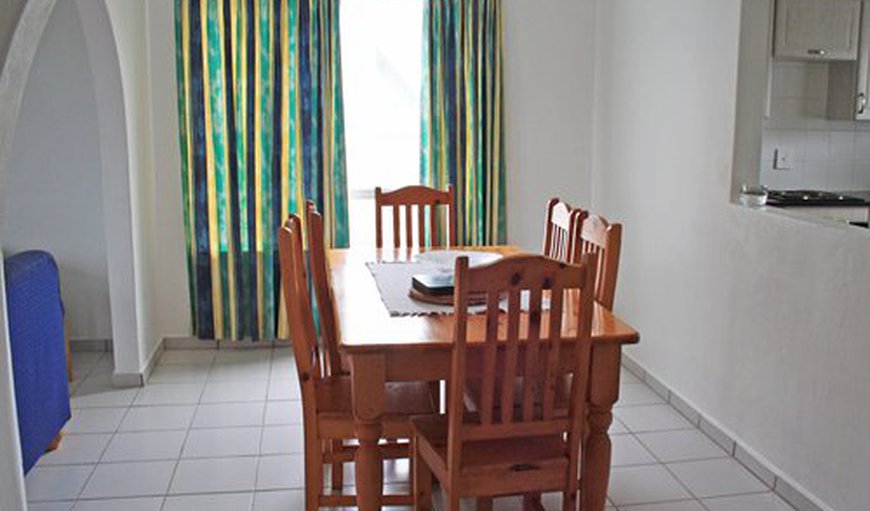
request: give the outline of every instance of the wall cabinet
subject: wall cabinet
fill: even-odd
[[[811,60],[856,60],[858,53],[862,2],[857,0],[776,0],[774,56],[780,58]]]
[[[830,64],[828,83],[828,98],[827,113],[829,118],[836,119],[870,121],[870,62],[870,1],[864,0],[861,24],[859,49],[856,62],[838,62]]]

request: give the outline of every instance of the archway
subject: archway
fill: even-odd
[[[140,318],[137,305],[134,250],[134,223],[132,210],[125,106],[121,67],[109,13],[104,0],[76,0],[85,35],[96,97],[104,206],[103,210],[107,251],[107,263],[111,309],[112,335],[115,345],[125,349],[114,349],[116,373],[134,375],[140,372],[137,328]],[[14,30],[0,76],[0,191],[4,190],[5,177],[8,171],[10,149],[15,132],[30,70],[45,27],[58,0],[27,0]],[[26,509],[19,450],[6,320],[4,288],[0,285],[0,418],[0,451],[13,454],[0,460],[0,509]],[[0,192],[0,224],[7,217],[6,204]],[[121,384],[139,384],[131,378]]]

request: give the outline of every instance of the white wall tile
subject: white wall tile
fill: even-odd
[[[817,189],[824,189],[827,185],[827,176],[832,162],[826,161],[808,161],[806,165],[805,171],[802,177],[802,182],[806,188]]]
[[[829,156],[831,160],[848,161],[854,160],[855,134],[853,131],[831,131],[829,134],[830,141],[829,150]]]
[[[858,190],[870,190],[870,160],[861,160],[854,162],[853,171],[853,181],[851,189]]]
[[[827,118],[828,63],[775,62],[773,70],[771,117],[765,120],[760,165],[760,182],[771,189],[870,190],[870,123]],[[776,149],[786,149],[791,155],[791,170],[785,171],[773,169]]]
[[[828,164],[825,189],[833,191],[842,191],[851,189],[853,182],[853,161],[833,161]]]
[[[810,131],[806,133],[806,142],[804,159],[807,161],[825,161],[829,159],[830,139],[829,133],[824,131]]]
[[[855,159],[862,160],[870,159],[870,131],[865,131],[861,130],[855,132]]]

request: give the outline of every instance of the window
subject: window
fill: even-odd
[[[344,104],[351,242],[355,245],[374,245],[374,188],[379,185],[386,190],[419,183],[420,151],[420,97],[422,80],[423,0],[347,0],[341,3],[341,37]]]

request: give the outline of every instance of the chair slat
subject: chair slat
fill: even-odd
[[[413,204],[404,204],[405,217],[405,221],[406,243],[408,247],[414,246],[413,237],[413,229],[412,214]]]
[[[554,287],[550,293],[550,307],[548,335],[548,358],[543,383],[543,397],[542,414],[545,421],[553,418],[557,383],[559,379],[558,368],[561,352],[562,336],[562,321],[563,299],[564,293],[562,287]]]
[[[380,187],[376,187],[375,192],[375,207],[376,229],[376,247],[381,248],[383,245],[382,210],[381,204],[382,200],[382,190]]]
[[[502,381],[501,410],[502,414],[501,423],[508,424],[512,421],[514,405],[514,381],[516,380],[519,345],[519,326],[520,314],[510,312],[520,310],[520,291],[516,289],[511,289],[508,295],[508,324],[506,338],[504,373]]]
[[[482,383],[481,408],[480,412],[482,425],[492,423],[494,397],[496,377],[496,359],[498,339],[499,316],[500,306],[498,292],[489,292],[487,296],[486,340],[485,344]]]
[[[417,246],[423,248],[426,242],[425,237],[425,214],[426,204],[418,204],[417,207]]]
[[[535,287],[529,290],[528,333],[525,343],[526,348],[523,383],[522,406],[522,416],[524,421],[532,421],[539,375],[538,364],[541,343],[540,338],[541,329],[542,287]]]
[[[430,243],[432,245],[439,243],[440,237],[439,225],[438,218],[438,208],[434,205],[429,206],[429,221]]]
[[[393,235],[394,247],[398,249],[401,245],[400,226],[400,205],[393,205],[392,209],[393,213]]]

